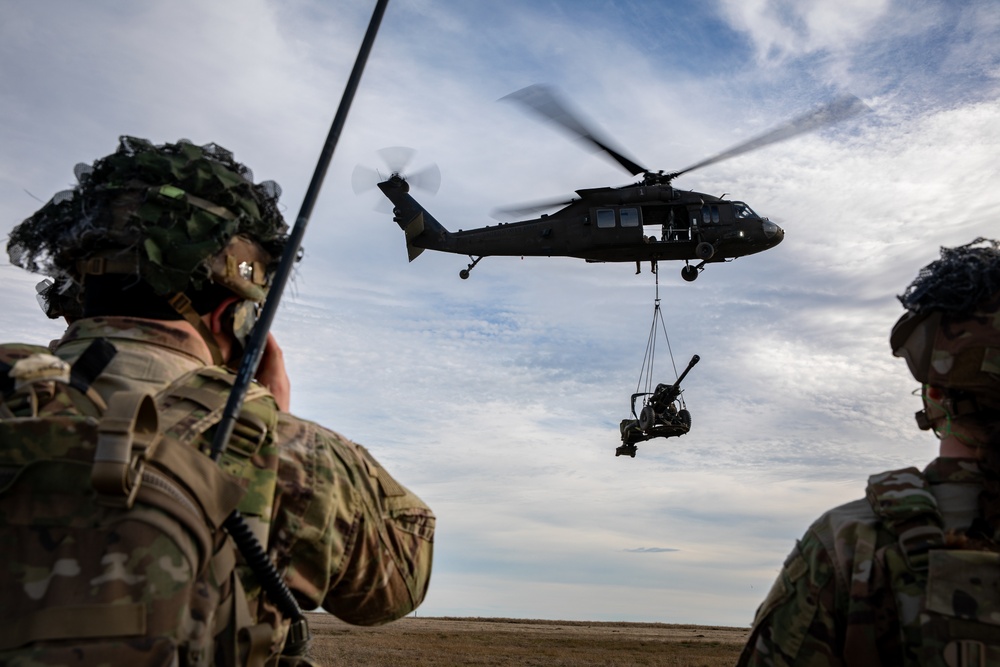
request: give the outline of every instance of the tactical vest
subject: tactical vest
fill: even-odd
[[[210,366],[185,375],[155,397],[139,392],[117,392],[106,402],[89,386],[115,353],[111,345],[100,338],[70,367],[41,347],[0,344],[0,665],[263,665],[275,651],[283,633],[278,626],[256,623],[240,574],[235,547],[220,526],[236,507],[264,527],[264,544],[276,481],[277,459],[273,445],[278,410],[266,390],[252,388],[220,466],[203,453],[221,416],[233,380],[230,373]]]
[[[928,482],[916,467],[874,475],[868,480],[867,497],[872,507],[896,541],[884,550],[885,568],[895,601],[906,665],[941,667],[1000,667],[1000,554],[986,551],[946,548],[941,514]]]

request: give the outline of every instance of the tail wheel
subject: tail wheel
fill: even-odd
[[[697,279],[699,273],[697,268],[695,266],[687,265],[681,269],[681,277],[686,281],[691,282]]]

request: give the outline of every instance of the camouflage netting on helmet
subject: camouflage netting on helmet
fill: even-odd
[[[80,297],[80,291],[78,285],[69,278],[65,278],[57,282],[50,279],[46,279],[36,285],[36,297],[44,313],[51,319],[56,319],[60,317],[65,317],[71,320],[80,318],[84,316],[83,307]]]
[[[908,312],[902,316],[893,328],[890,340],[894,355],[905,358],[910,370],[917,382],[945,390],[950,406],[931,405],[933,413],[949,414],[951,418],[986,411],[1000,415],[1000,243],[979,237],[971,243],[953,248],[941,248],[939,259],[924,267],[899,299]]]
[[[81,283],[81,262],[98,257],[130,268],[162,296],[204,286],[211,276],[207,264],[236,234],[252,238],[277,260],[287,238],[287,227],[278,208],[279,186],[271,181],[254,184],[251,169],[235,161],[231,152],[215,144],[200,146],[182,140],[175,144],[155,145],[145,139],[123,136],[116,152],[89,165],[76,165],[77,187],[60,193],[11,232],[7,249],[12,263],[31,271]]]
[[[975,308],[1000,291],[1000,242],[980,237],[968,244],[952,248],[940,248],[941,258],[921,269],[917,277],[898,298],[906,309],[918,313],[941,311],[960,315],[971,313]]]

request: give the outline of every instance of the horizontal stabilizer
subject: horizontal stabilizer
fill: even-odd
[[[403,229],[406,238],[408,257],[411,262],[423,252],[424,248],[412,245],[411,241],[423,233],[425,229],[423,212],[419,212],[416,216],[406,223]]]

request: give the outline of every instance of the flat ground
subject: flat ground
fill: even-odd
[[[347,625],[326,614],[308,614],[314,638],[311,654],[320,664],[390,667],[428,666],[443,667],[463,665],[504,666],[522,665],[537,666],[612,666],[729,667],[735,663],[749,632],[748,628],[647,623],[558,621],[491,618],[438,618],[408,617],[384,626],[365,628]]]

